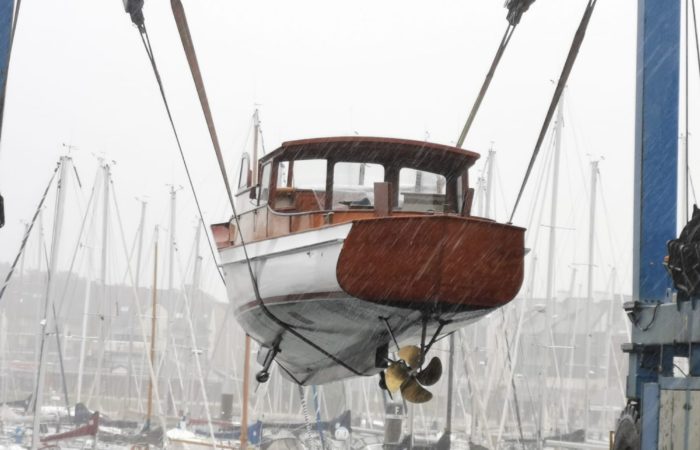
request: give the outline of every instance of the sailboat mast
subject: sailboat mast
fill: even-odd
[[[100,348],[97,369],[94,376],[93,390],[91,388],[90,398],[93,394],[97,396],[97,405],[101,408],[101,382],[102,370],[104,362],[106,343],[111,321],[111,309],[108,303],[107,288],[107,264],[109,220],[110,179],[110,165],[105,163],[103,167],[103,202],[101,263],[100,262],[101,305],[102,317],[100,331]]]
[[[590,196],[588,258],[588,278],[587,295],[585,311],[585,320],[584,322],[586,331],[585,338],[585,389],[584,396],[585,418],[585,432],[588,433],[590,424],[590,394],[591,344],[591,329],[590,316],[591,304],[593,300],[593,283],[595,222],[598,167],[598,160],[591,162],[591,192]]]
[[[34,412],[32,442],[31,450],[36,450],[40,444],[40,425],[41,409],[43,398],[43,388],[46,372],[46,359],[48,352],[45,338],[48,330],[54,330],[53,321],[55,317],[53,307],[53,298],[56,282],[55,278],[58,262],[63,224],[63,219],[67,186],[72,161],[70,157],[64,156],[61,160],[60,176],[57,186],[57,200],[54,220],[49,269],[49,279],[46,298],[44,303],[43,318],[41,325],[41,340],[37,380],[34,398]]]
[[[88,243],[87,248],[87,261],[88,270],[86,282],[86,288],[84,302],[82,324],[82,329],[79,360],[77,385],[76,402],[81,402],[82,398],[82,390],[84,366],[87,338],[87,331],[89,307],[92,283],[92,275],[91,271],[92,263],[91,250]]]
[[[133,361],[133,349],[134,337],[135,329],[134,329],[136,321],[140,319],[132,313],[132,318],[130,322],[128,364],[128,375],[127,384],[128,388],[127,397],[127,409],[131,406],[132,394],[132,382],[136,384],[136,380],[133,379],[133,370],[134,366]],[[138,231],[138,239],[136,259],[136,270],[134,283],[136,292],[138,293],[139,286],[139,280],[141,268],[141,261],[145,221],[146,208],[147,202],[141,200],[141,210]],[[140,302],[140,298],[136,300]]]
[[[259,120],[259,112],[257,108],[256,108],[253,115],[254,127],[253,153],[252,164],[253,164],[252,173],[252,184],[256,186],[258,179],[258,142],[260,125]]]
[[[488,153],[487,166],[487,176],[486,180],[485,201],[485,206],[484,217],[488,218],[492,218],[491,213],[491,207],[493,195],[492,188],[493,190],[493,176],[495,160],[496,153],[492,145]]]
[[[562,140],[564,96],[559,99],[555,129],[555,142],[553,164],[553,173],[550,206],[549,234],[547,266],[545,323],[543,340],[545,349],[551,348],[552,358],[556,358],[556,352],[552,327],[555,304],[554,294],[557,220],[558,194],[560,159]],[[548,406],[548,389],[544,389],[541,397],[539,421],[540,435],[541,439],[537,445],[541,450],[544,446],[544,430],[547,426]],[[542,369],[542,374],[541,386],[546,386],[550,366],[549,351],[543,353],[545,360]]]
[[[191,290],[189,296],[190,304],[187,310],[189,324],[193,321],[192,313],[197,307],[197,300],[199,296],[199,290],[201,275],[201,267],[202,259],[200,252],[201,231],[202,227],[198,225],[195,226],[194,259],[194,265]],[[187,403],[189,403],[189,411],[192,412],[195,404],[195,393],[194,389],[195,379],[195,372],[199,363],[198,356],[198,349],[194,347],[190,355],[196,364],[192,365],[189,375],[190,381],[187,394]],[[195,339],[194,327],[192,330],[192,338]],[[208,405],[206,409],[208,410]]]
[[[151,367],[155,367],[155,350],[156,328],[157,287],[158,261],[158,226],[156,226],[155,233],[153,278],[152,299],[151,335],[149,356],[151,364]],[[150,422],[152,414],[153,388],[153,377],[149,377],[147,407],[146,424],[147,428],[150,428]]]

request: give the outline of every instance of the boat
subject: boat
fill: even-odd
[[[263,347],[257,359],[264,365],[257,381],[264,381],[273,358],[288,378],[301,385],[321,384],[356,376],[378,375],[394,363],[403,362],[405,375],[415,375],[432,343],[513,300],[523,282],[524,228],[470,215],[473,191],[469,186],[468,170],[480,155],[459,148],[419,141],[353,136],[288,141],[262,158],[252,169],[246,153],[242,158],[236,197],[237,215],[228,222],[211,225],[227,282],[227,291],[237,319],[248,334]],[[412,356],[392,360],[388,352],[391,346],[421,339]],[[436,182],[427,188],[422,180],[430,177]]]

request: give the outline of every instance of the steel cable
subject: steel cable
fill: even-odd
[[[509,221],[511,224],[514,217],[541,147],[554,114],[560,99],[572,70],[582,44],[593,12],[598,0],[589,0],[587,6],[575,35],[569,52],[552,99],[529,163],[512,211]]]

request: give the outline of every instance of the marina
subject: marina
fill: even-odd
[[[580,0],[566,6],[553,0],[425,4],[415,1],[324,5],[313,1],[256,3],[125,0],[104,5],[82,0],[45,3],[0,0],[0,353],[0,449],[233,449],[290,450],[609,449],[613,450],[700,449],[698,334],[700,285],[700,213],[695,200],[693,137],[700,58],[694,0],[615,2]]]

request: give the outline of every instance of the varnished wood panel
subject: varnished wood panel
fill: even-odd
[[[402,303],[413,307],[417,304],[425,305],[426,309],[443,310],[447,308],[490,308],[504,305],[514,298],[522,284],[524,257],[524,229],[479,219],[448,216],[426,216],[422,217],[389,218],[355,221],[341,253],[337,267],[337,278],[344,291],[357,298],[378,303]]]

